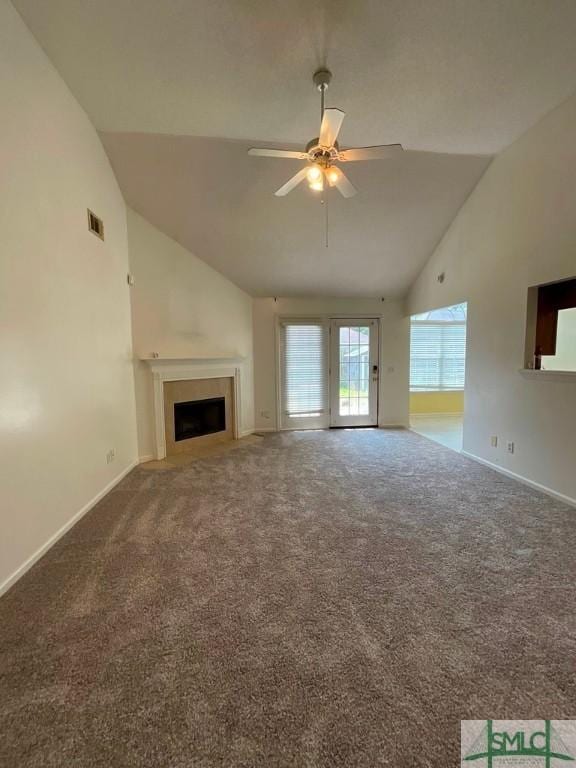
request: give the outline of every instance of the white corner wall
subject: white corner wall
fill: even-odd
[[[242,392],[242,415],[241,434],[250,434],[254,428],[253,360],[252,345],[252,298],[223,276],[156,228],[134,211],[128,209],[128,229],[131,273],[135,281],[131,295],[139,454],[141,460],[151,459],[154,453],[154,431],[152,380],[148,364],[140,360],[156,352],[162,357],[182,358],[197,357],[211,358],[228,357],[243,357],[245,374]]]
[[[278,315],[295,316],[352,316],[361,317],[381,315],[379,413],[379,426],[408,426],[409,396],[408,372],[409,368],[409,319],[405,317],[403,302],[397,301],[382,301],[377,299],[317,298],[266,298],[254,300],[254,389],[256,430],[275,431],[277,427],[276,403],[277,381],[276,319]]]
[[[128,260],[125,206],[103,148],[92,125],[9,2],[0,0],[0,349],[0,436],[2,484],[0,511],[0,592],[9,587],[63,530],[136,461],[136,429],[131,348],[129,295],[126,280]],[[106,239],[104,243],[87,230],[87,207],[104,219]],[[107,465],[106,453],[114,448],[115,460]]]
[[[528,377],[518,372],[523,366],[528,286],[576,276],[576,96],[549,114],[494,160],[457,216],[411,290],[407,303],[410,314],[463,301],[468,301],[468,341],[464,438],[464,451],[573,500],[576,495],[576,380]],[[491,448],[490,436],[498,435],[499,447]],[[514,441],[514,454],[506,452],[506,441]],[[438,273],[446,273],[444,284],[437,283]]]

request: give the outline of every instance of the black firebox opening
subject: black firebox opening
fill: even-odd
[[[220,397],[205,399],[174,404],[175,442],[191,438],[223,431],[226,429],[225,407],[225,397]]]

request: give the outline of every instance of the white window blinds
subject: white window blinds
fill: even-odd
[[[410,389],[414,391],[424,391],[459,390],[465,388],[466,322],[446,322],[416,321],[411,322],[410,381]]]
[[[322,320],[299,320],[291,321],[283,320],[280,325],[281,403],[283,426],[316,426],[316,422],[326,418],[328,414],[328,325]]]

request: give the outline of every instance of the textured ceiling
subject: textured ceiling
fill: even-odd
[[[99,130],[146,132],[303,143],[317,134],[318,100],[310,79],[319,64],[327,64],[335,74],[328,101],[348,112],[343,138],[347,144],[403,143],[407,148],[440,152],[495,154],[576,89],[576,0],[97,0],[15,0],[16,6]]]
[[[487,164],[487,157],[458,156],[410,151],[391,161],[348,164],[345,171],[360,191],[356,197],[345,199],[332,189],[328,198],[329,248],[324,247],[325,212],[318,195],[302,185],[285,198],[277,198],[271,193],[301,166],[300,161],[264,160],[246,155],[250,142],[120,133],[101,135],[128,204],[151,222],[253,295],[402,296]]]
[[[151,222],[254,295],[399,295],[405,292],[485,168],[490,158],[576,89],[576,0],[168,0],[13,0],[21,14],[101,133],[128,202]],[[326,102],[348,112],[340,138],[344,147],[400,142],[411,151],[398,160],[347,166],[347,172],[361,193],[351,200],[330,195],[330,249],[322,248],[322,209],[304,186],[282,200],[271,194],[300,166],[287,162],[246,157],[247,146],[279,143],[300,148],[318,133],[319,101],[310,79],[317,66],[328,65],[335,75]]]

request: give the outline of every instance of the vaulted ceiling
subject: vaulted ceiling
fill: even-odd
[[[400,295],[405,292],[486,167],[490,158],[576,89],[575,0],[323,0],[115,0],[13,0],[19,11],[99,130],[128,203],[150,221],[254,295]],[[348,112],[340,138],[345,147],[401,142],[409,152],[397,159],[346,167],[360,194],[345,201],[335,192],[328,196],[329,248],[324,247],[323,224],[326,210],[304,185],[282,200],[271,193],[299,168],[297,162],[248,158],[247,147],[273,143],[300,148],[318,134],[319,102],[311,81],[314,70],[326,64],[335,76],[326,101]]]
[[[129,204],[151,222],[190,249],[253,295],[333,295],[401,295],[422,265],[444,229],[486,165],[486,158],[414,152],[407,152],[398,159],[380,162],[376,169],[367,162],[345,167],[348,175],[361,191],[356,197],[345,199],[331,189],[325,209],[317,195],[303,184],[283,199],[271,194],[303,164],[296,160],[263,160],[247,156],[248,142],[121,133],[103,135],[104,143]],[[325,216],[328,220],[328,249],[325,245]]]

